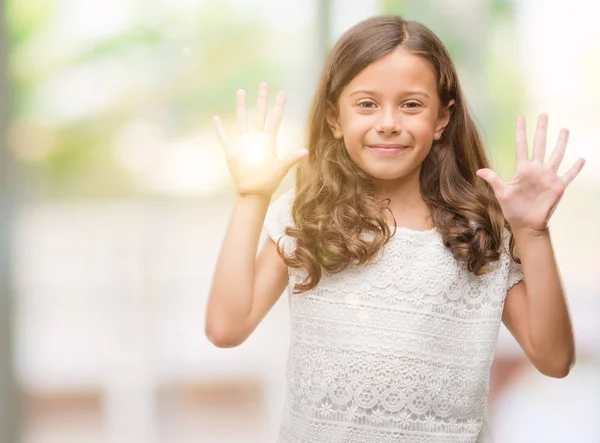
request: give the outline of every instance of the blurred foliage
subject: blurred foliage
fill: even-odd
[[[110,35],[73,42],[72,27],[68,13],[68,0],[7,0],[5,14],[8,25],[10,44],[9,63],[14,99],[11,145],[35,182],[29,186],[35,192],[60,196],[117,197],[139,192],[132,178],[132,172],[115,158],[114,146],[120,132],[130,123],[142,120],[161,128],[167,140],[177,140],[204,130],[212,133],[211,116],[218,114],[231,121],[235,111],[235,91],[239,88],[249,89],[249,101],[253,100],[254,87],[267,78],[273,89],[279,89],[285,72],[281,55],[268,49],[278,38],[259,14],[248,17],[227,2],[200,2],[190,10],[177,9],[164,0],[155,0],[150,9],[135,0],[128,0],[139,7],[125,28]],[[445,43],[457,65],[484,77],[477,87],[482,89],[476,116],[501,173],[512,170],[514,118],[521,111],[523,92],[518,73],[504,59],[511,43],[499,40],[514,23],[514,6],[510,0],[493,0],[481,8],[491,26],[486,38],[474,42],[459,33],[447,11],[440,12],[434,0],[380,0],[380,12],[398,14],[421,21],[434,30]],[[86,91],[95,92],[98,97],[89,98]]]
[[[6,14],[9,26],[11,78],[15,96],[14,121],[36,122],[30,126],[20,125],[21,131],[34,131],[40,127],[52,132],[53,146],[46,154],[28,161],[28,167],[35,171],[32,175],[46,181],[35,187],[58,195],[116,196],[134,192],[128,171],[114,161],[110,145],[121,127],[133,120],[141,118],[152,121],[163,128],[171,139],[184,136],[210,124],[211,117],[216,114],[231,115],[235,109],[235,91],[240,88],[252,88],[267,77],[276,89],[280,76],[277,61],[264,50],[270,37],[269,30],[260,20],[247,20],[239,16],[225,1],[199,5],[191,14],[173,14],[165,2],[160,22],[141,12],[134,17],[132,26],[120,33],[83,45],[77,53],[61,45],[56,29],[70,24],[62,22],[56,13],[60,0],[8,0]],[[103,71],[127,77],[122,93],[102,106],[73,119],[46,118],[42,110],[53,106],[44,90],[69,73],[82,68],[91,70],[90,80],[101,79]],[[65,97],[72,93],[67,82],[62,82]],[[93,89],[103,86],[91,81],[87,87]],[[16,150],[30,148],[17,145]],[[47,55],[38,58],[41,51]]]

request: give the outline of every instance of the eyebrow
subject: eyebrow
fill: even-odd
[[[401,95],[419,95],[423,96],[427,98],[431,98],[430,97],[427,93],[420,91],[416,90],[412,90],[414,91],[407,91]],[[364,94],[375,95],[379,95],[377,92],[368,90],[357,90],[348,95],[350,96],[350,97],[356,94]]]

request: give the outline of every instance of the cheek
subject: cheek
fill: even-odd
[[[366,134],[373,126],[373,122],[371,116],[356,115],[348,116],[342,123],[344,138],[347,143],[354,145],[360,143]]]
[[[419,118],[411,121],[409,125],[408,122],[406,128],[416,140],[421,142],[433,140],[434,135],[435,127],[434,123],[428,118]]]
[[[369,127],[366,125],[355,124],[350,126],[347,132],[348,137],[350,142],[357,143],[361,141],[369,130]]]

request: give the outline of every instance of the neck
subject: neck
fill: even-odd
[[[423,199],[420,188],[419,175],[418,171],[409,177],[403,177],[397,180],[385,180],[373,179],[374,187],[379,200],[390,199],[388,207],[396,220],[397,225],[417,229],[428,229],[434,226],[430,220],[431,212],[429,207]],[[385,211],[388,224],[393,225],[393,220],[389,211]]]

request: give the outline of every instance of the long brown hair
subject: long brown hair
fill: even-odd
[[[490,186],[476,176],[476,170],[490,166],[481,139],[466,106],[455,68],[443,44],[433,32],[418,22],[405,20],[398,16],[379,16],[362,21],[347,31],[335,45],[327,60],[313,100],[309,117],[306,145],[310,155],[298,165],[292,215],[295,227],[286,228],[286,234],[297,240],[293,255],[280,253],[288,266],[307,270],[306,280],[295,285],[294,292],[303,292],[316,287],[324,272],[338,273],[350,265],[361,265],[374,258],[392,234],[383,215],[388,203],[377,199],[371,177],[351,160],[341,140],[335,139],[326,121],[327,105],[336,103],[343,88],[365,67],[400,47],[428,61],[436,76],[440,101],[443,107],[454,100],[451,118],[441,138],[433,143],[432,148],[422,165],[420,173],[421,194],[430,208],[435,227],[441,234],[444,245],[450,249],[456,259],[465,262],[469,271],[477,275],[487,272],[489,263],[499,259],[505,229],[510,230]],[[510,253],[515,259],[514,242],[511,236]]]

